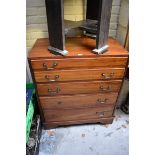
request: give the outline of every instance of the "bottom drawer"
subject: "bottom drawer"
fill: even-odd
[[[89,119],[98,118],[111,117],[113,113],[114,106],[112,105],[108,105],[108,106],[92,108],[75,109],[70,109],[72,110],[67,109],[55,110],[45,110],[44,113],[45,121],[65,121],[74,120]]]
[[[43,123],[43,125],[45,129],[49,129],[61,126],[68,125],[83,124],[96,123],[107,124],[111,124],[113,121],[114,117],[109,117],[107,118],[93,119],[85,119],[79,120],[65,121],[59,122],[61,121],[54,121],[56,122],[51,121],[47,121]]]

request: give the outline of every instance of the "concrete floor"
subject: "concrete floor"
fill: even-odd
[[[115,116],[116,114],[116,117],[113,122],[112,124],[108,125],[94,124],[90,125],[80,125],[76,126],[64,127],[48,130],[42,130],[42,134],[40,142],[40,148],[39,155],[128,155],[129,153],[129,147],[128,149],[129,141],[129,120],[128,115],[124,114],[121,110],[117,110]]]

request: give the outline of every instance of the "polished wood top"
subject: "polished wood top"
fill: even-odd
[[[48,39],[46,38],[37,39],[37,40],[32,49],[29,53],[28,56],[29,59],[47,58],[60,58],[77,57],[92,57],[97,56],[95,57],[112,56],[128,56],[128,51],[121,46],[118,41],[112,38],[109,38],[108,41],[109,48],[108,49],[104,54],[98,55],[92,53],[92,50],[95,49],[96,42],[95,39],[90,38],[86,37],[77,37],[73,38],[68,38],[67,37],[65,47],[66,45],[66,50],[70,53],[66,56],[55,55],[49,52],[47,48],[48,48],[49,44]]]

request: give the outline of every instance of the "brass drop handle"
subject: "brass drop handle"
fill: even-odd
[[[101,74],[103,78],[104,76],[104,79],[108,79],[107,80],[112,78],[114,76],[114,72],[113,72],[109,74],[111,75],[109,76],[108,76],[104,73]]]
[[[59,105],[63,103],[61,102],[60,100],[57,104]]]
[[[108,99],[106,98],[104,99],[98,99],[97,102],[103,104],[105,104],[106,103]]]
[[[104,116],[104,112],[96,112],[97,115],[99,115],[99,117],[103,117]]]
[[[45,68],[47,70],[51,70],[55,68],[58,64],[57,62],[53,62],[52,67],[47,67],[49,66],[45,63],[43,63],[43,68]]]
[[[111,91],[111,87],[109,86],[106,88],[105,88],[102,86],[100,86],[100,90],[103,91]]]
[[[55,75],[54,79],[55,77],[54,81],[53,79],[52,81],[48,75],[45,75],[45,79],[49,81],[50,82],[55,82],[59,77],[59,75]]]
[[[61,89],[60,88],[56,88],[56,90],[54,92],[52,89],[48,88],[48,93],[49,91],[50,95],[55,95],[61,91]]]

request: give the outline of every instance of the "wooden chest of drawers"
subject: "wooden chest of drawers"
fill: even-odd
[[[93,39],[82,37],[77,38],[71,38],[67,39],[66,44],[66,48],[70,53],[66,56],[53,55],[47,50],[48,44],[48,39],[38,39],[35,44],[28,56],[29,63],[34,83],[35,83],[37,92],[38,102],[40,110],[42,122],[45,128],[50,128],[65,125],[75,124],[90,123],[104,123],[102,124],[112,123],[114,117],[114,113],[118,96],[122,83],[125,73],[128,62],[128,52],[115,40],[109,37],[109,50],[101,55],[96,55],[91,52],[95,47],[95,40]]]

